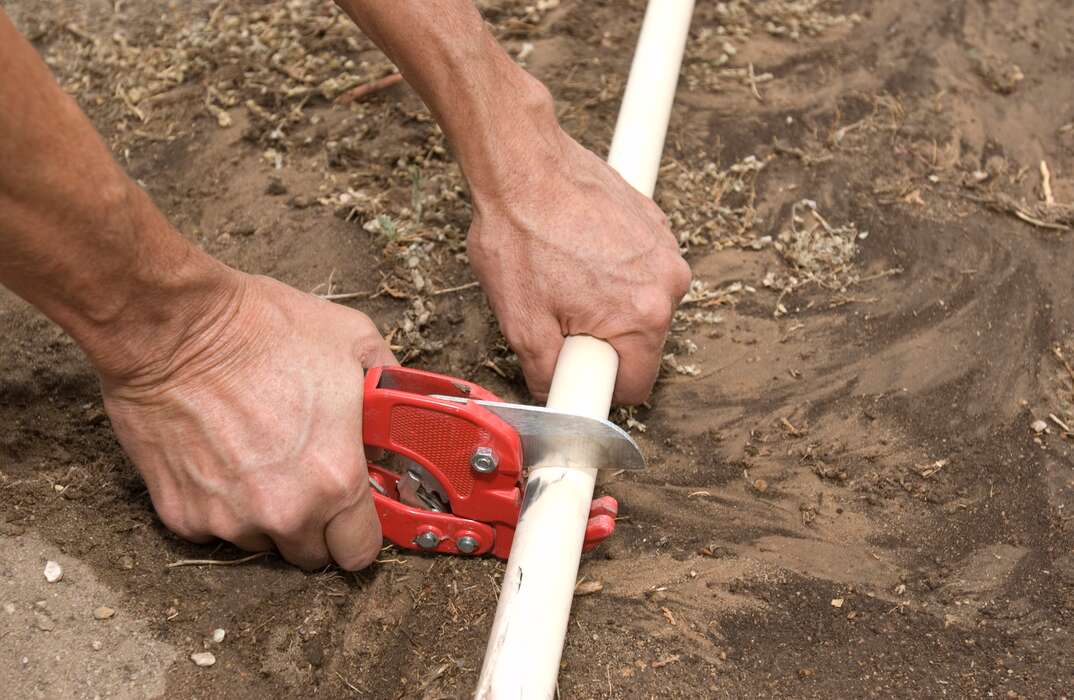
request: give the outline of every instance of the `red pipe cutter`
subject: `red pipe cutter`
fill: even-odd
[[[480,386],[459,379],[413,369],[394,366],[370,369],[366,374],[363,403],[363,442],[370,453],[385,453],[369,463],[370,482],[384,536],[399,547],[455,554],[508,556],[523,500],[524,469],[539,465],[606,467],[625,469],[644,469],[644,458],[629,435],[611,422],[565,414],[539,407],[506,403]],[[592,549],[613,532],[618,505],[613,497],[605,496],[593,500],[585,536],[585,549]]]

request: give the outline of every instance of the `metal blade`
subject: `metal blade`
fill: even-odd
[[[461,403],[472,401],[488,409],[516,429],[522,441],[524,466],[567,466],[609,469],[641,470],[646,468],[644,456],[628,433],[610,421],[563,413],[542,407],[436,395],[435,398]]]

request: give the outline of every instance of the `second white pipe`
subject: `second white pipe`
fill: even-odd
[[[479,699],[553,698],[597,471],[584,465],[567,465],[550,460],[531,469],[476,694]],[[607,162],[647,197],[653,194],[694,3],[693,0],[649,0]],[[602,419],[608,416],[618,368],[618,355],[608,343],[588,336],[567,337],[559,354],[547,406],[565,412]]]

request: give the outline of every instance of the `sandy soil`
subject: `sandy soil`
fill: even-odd
[[[665,372],[650,406],[616,417],[632,427],[651,464],[646,473],[607,475],[599,488],[622,503],[617,535],[583,561],[582,574],[604,589],[576,600],[559,683],[562,697],[1065,697],[1074,689],[1074,476],[1069,425],[1074,425],[1074,248],[1074,5],[1068,0],[948,0],[749,2],[699,2],[657,197],[679,232],[698,281],[675,325]],[[389,73],[387,61],[325,3],[3,1],[4,6],[39,48],[126,165],[189,238],[229,263],[320,293],[368,293],[347,301],[371,313],[410,365],[459,374],[512,398],[525,398],[517,369],[477,288],[438,293],[471,282],[462,244],[469,216],[465,190],[437,129],[404,83],[347,106],[335,100],[345,89]],[[389,550],[369,572],[304,574],[272,559],[226,568],[165,567],[187,557],[235,558],[239,551],[186,544],[161,529],[139,479],[113,440],[90,369],[67,337],[15,297],[0,293],[0,684],[8,697],[467,697],[477,678],[503,565],[495,561],[425,557]],[[606,149],[643,3],[561,1],[534,6],[506,0],[482,4],[499,37],[555,92],[565,126],[592,149]],[[50,586],[40,574],[46,558],[60,561],[68,574]],[[188,655],[209,649],[216,666],[199,669]],[[100,605],[117,611],[107,620],[93,618]]]

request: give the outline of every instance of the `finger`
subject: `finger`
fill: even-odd
[[[692,280],[692,271],[688,262],[678,254],[677,259],[669,276],[671,285],[672,297],[675,306],[678,306],[690,289]]]
[[[536,340],[525,347],[516,349],[528,389],[535,399],[543,401],[547,398],[559,353],[562,348],[564,339],[557,324],[547,324],[542,330],[532,329],[542,335],[534,336]]]
[[[376,559],[382,544],[382,535],[380,522],[375,509],[371,490],[363,485],[357,502],[341,511],[329,521],[324,533],[331,558],[343,569],[353,571],[364,568],[369,565]]]
[[[181,531],[175,528],[169,527],[167,528],[182,539],[197,544],[207,544],[215,541],[219,538],[209,534],[190,530]]]
[[[360,357],[361,364],[364,369],[381,366],[394,366],[399,365],[398,361],[387,342],[381,339],[379,343],[374,343],[372,347],[365,350]]]
[[[354,348],[361,366],[365,369],[380,366],[393,366],[399,364],[388,343],[383,337],[373,321],[367,315],[351,310],[349,315],[350,329],[353,334]]]
[[[663,335],[658,343],[650,336],[639,333],[633,333],[610,341],[620,358],[619,370],[613,395],[613,403],[624,405],[635,405],[645,402],[650,395],[658,374],[663,344]]]
[[[282,557],[292,564],[306,570],[312,570],[326,567],[330,562],[330,557],[326,543],[323,527],[311,525],[304,528],[293,534],[273,534],[272,538]]]
[[[184,501],[176,497],[170,497],[162,495],[158,485],[158,489],[150,488],[150,498],[156,512],[165,528],[182,539],[198,544],[206,544],[218,539],[204,528],[195,524],[202,521],[200,514],[185,506]],[[177,493],[173,487],[167,490],[171,494]]]
[[[262,533],[249,532],[251,533],[239,533],[219,537],[222,539],[245,551],[254,552],[271,551],[273,548],[273,542],[271,538]]]

